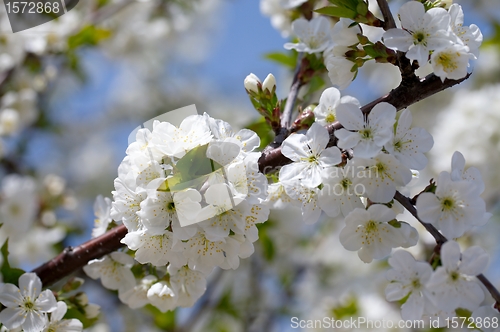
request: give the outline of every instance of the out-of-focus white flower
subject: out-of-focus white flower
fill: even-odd
[[[348,250],[353,251],[357,251],[360,259],[365,263],[369,263],[374,259],[380,259],[389,255],[392,248],[404,246],[413,242],[407,236],[415,232],[405,232],[413,227],[401,222],[399,229],[388,223],[395,220],[396,214],[385,205],[377,204],[373,204],[367,210],[359,208],[354,210],[346,216],[345,221],[346,225],[340,233],[339,238],[342,245]]]
[[[4,109],[0,112],[0,135],[6,136],[15,134],[19,130],[20,124],[19,113],[13,109],[8,108]]]
[[[134,259],[126,254],[121,252],[114,252],[102,258],[89,261],[87,265],[83,269],[88,276],[94,279],[101,278],[102,285],[112,290],[127,290],[135,285],[135,279],[133,274],[130,269],[134,262]]]
[[[177,305],[177,298],[170,285],[165,281],[161,281],[152,285],[147,292],[147,297],[150,303],[160,310],[162,312],[164,312],[175,309]]]
[[[454,241],[449,241],[441,246],[441,257],[442,266],[438,267],[432,276],[429,282],[428,287],[432,294],[432,298],[435,305],[442,310],[449,311],[459,308],[464,308],[472,311],[476,310],[484,299],[484,293],[475,277],[484,271],[489,261],[489,256],[483,249],[477,246],[471,247],[467,249],[461,254],[459,245]]]
[[[149,300],[147,296],[148,291],[152,284],[154,284],[157,280],[156,276],[150,275],[143,277],[137,285],[127,290],[125,290],[119,293],[119,297],[122,302],[127,304],[130,308],[135,309],[140,308],[149,303]]]
[[[94,208],[94,213],[96,218],[94,221],[94,227],[92,231],[92,237],[97,237],[105,233],[109,224],[112,220],[110,215],[111,207],[112,202],[110,198],[101,196],[103,195],[98,195],[95,200],[93,208]]]
[[[401,306],[401,315],[404,320],[414,320],[421,319],[424,312],[425,305],[430,299],[430,293],[426,286],[431,277],[433,270],[429,263],[425,262],[416,261],[414,257],[407,251],[399,250],[392,254],[388,261],[392,269],[386,272],[386,277],[390,282],[385,290],[386,299],[389,301],[395,301],[400,300],[408,296],[405,303]]]
[[[187,307],[191,307],[202,296],[206,289],[206,277],[200,272],[191,270],[186,266],[179,269],[169,267],[170,280],[171,286],[178,298],[177,303],[178,306]]]
[[[47,323],[47,313],[54,312],[57,308],[57,302],[51,290],[46,290],[42,292],[42,284],[40,278],[34,273],[25,273],[19,277],[19,288],[12,284],[0,284],[0,301],[6,308],[0,312],[0,322],[9,329],[15,329],[20,327],[27,332],[41,332]]]
[[[452,4],[449,7],[450,21],[450,25],[452,30],[455,34],[463,43],[463,44],[469,48],[469,52],[477,57],[479,52],[479,48],[483,40],[482,34],[477,25],[473,24],[467,27],[463,27],[464,20],[464,16],[462,8],[459,4]]]
[[[63,319],[63,318],[67,311],[67,306],[65,302],[61,301],[57,302],[57,309],[51,313],[48,326],[44,328],[43,332],[79,332],[83,330],[83,326],[82,322],[77,319]]]
[[[16,235],[25,234],[32,225],[39,207],[36,192],[36,185],[33,179],[28,176],[21,176],[16,174],[8,175],[3,178],[1,191],[2,199],[0,202],[0,214],[3,225],[1,230],[10,235]]]
[[[343,46],[336,46],[325,52],[325,65],[328,71],[328,75],[330,79],[332,84],[336,86],[341,90],[347,88],[353,80],[355,76],[356,72],[351,70],[355,64],[349,60],[345,58],[345,52],[348,50]]]
[[[286,43],[284,46],[286,50],[294,49],[299,52],[316,53],[325,51],[329,46],[330,48],[332,42],[331,35],[331,25],[329,19],[323,16],[318,16],[309,21],[302,18],[293,21],[292,26],[293,33],[299,38],[299,43]]]

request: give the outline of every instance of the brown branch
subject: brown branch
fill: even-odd
[[[45,286],[53,283],[61,279],[82,267],[90,260],[98,258],[110,253],[116,250],[122,246],[120,240],[126,235],[127,231],[124,226],[120,226],[111,230],[105,234],[95,239],[89,241],[75,248],[67,248],[59,255],[50,261],[35,269],[33,272],[37,273]],[[388,102],[400,110],[440,91],[460,83],[469,77],[469,75],[459,80],[446,80],[443,82],[436,76],[432,74],[412,85],[413,86],[401,85],[394,89],[387,95],[377,99],[362,107],[363,112],[368,113],[377,104],[381,102]],[[276,171],[282,166],[291,163],[291,160],[284,156],[281,152],[281,148],[279,147],[262,153],[262,155],[259,160],[259,169],[262,173],[267,174]],[[334,135],[334,131],[342,128],[339,122],[335,122],[327,127],[331,138],[330,143],[334,144],[336,139]]]
[[[383,25],[384,30],[387,30],[392,28],[396,28],[396,25],[393,16],[391,12],[387,1],[385,0],[377,0],[378,5],[380,9],[384,19],[384,27]]]
[[[397,190],[394,199],[397,201],[411,213],[426,229],[434,238],[439,246],[446,242],[447,238],[445,237],[431,224],[423,222],[417,215],[417,211],[415,207],[412,203],[410,198],[403,195]]]
[[[124,245],[119,241],[127,234],[126,226],[122,225],[112,229],[106,233],[98,237],[88,241],[74,248],[70,247],[65,248],[60,254],[51,260],[33,270],[39,277],[45,287],[54,283],[67,276],[77,270],[86,265],[88,261],[99,258],[105,255],[117,250]]]

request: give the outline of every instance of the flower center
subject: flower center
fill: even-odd
[[[167,210],[170,212],[174,212],[175,210],[175,204],[172,200],[172,202],[167,203]]]
[[[33,303],[29,297],[28,296],[25,300],[25,301],[23,306],[26,311],[31,311],[35,308],[35,304]]]
[[[413,35],[414,43],[417,44],[421,44],[426,45],[426,40],[425,42],[426,37],[425,33],[421,32],[415,32]]]
[[[454,271],[450,273],[450,278],[454,281],[458,280],[459,278],[459,273],[456,271]]]
[[[335,115],[331,113],[327,115],[325,120],[327,121],[325,122],[331,123],[335,121],[336,119]]]
[[[442,201],[442,210],[448,210],[446,211],[452,210],[455,204],[454,205],[454,200],[450,198],[444,198]]]
[[[372,132],[370,128],[366,128],[364,129],[359,132],[363,139],[368,139],[372,138]]]
[[[442,66],[444,71],[447,72],[453,71],[453,70],[457,69],[457,64],[452,53],[440,53],[436,60],[436,62]]]

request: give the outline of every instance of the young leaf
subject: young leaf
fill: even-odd
[[[15,268],[11,268],[9,263],[8,260],[9,251],[8,250],[8,238],[1,249],[1,253],[3,258],[3,263],[1,267],[0,271],[3,277],[3,282],[6,283],[10,283],[16,285],[18,284],[18,280],[21,275],[25,273],[25,271],[21,269]]]

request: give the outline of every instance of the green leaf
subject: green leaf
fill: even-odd
[[[329,6],[321,8],[320,8],[314,11],[318,13],[329,16],[344,18],[348,18],[353,19],[356,17],[357,13],[353,10],[344,7],[340,7]]]
[[[401,222],[395,219],[394,219],[390,221],[389,220],[388,224],[395,228],[401,228]]]
[[[1,253],[3,258],[3,263],[1,268],[0,271],[3,277],[3,282],[6,283],[10,283],[16,285],[18,285],[18,280],[21,275],[25,273],[25,271],[21,269],[15,268],[11,268],[9,263],[8,260],[9,251],[8,250],[8,238],[1,249]]]
[[[262,246],[264,258],[268,261],[272,261],[274,259],[276,252],[275,246],[271,236],[270,236],[268,231],[272,226],[273,228],[273,224],[271,221],[267,221],[267,222],[256,225],[259,231],[259,241],[261,246]]]
[[[231,299],[231,291],[227,290],[221,297],[216,307],[216,310],[227,314],[235,318],[239,319],[240,315]]]
[[[355,11],[358,5],[358,0],[329,0],[329,2],[339,7],[348,8],[354,11]]]
[[[360,1],[357,6],[356,8],[356,12],[361,15],[365,17],[368,12],[368,4],[366,2],[362,1]]]
[[[99,44],[99,42],[111,36],[111,31],[106,29],[98,28],[92,25],[88,25],[83,27],[79,32],[73,35],[68,38],[68,45],[70,50],[73,50],[81,46],[94,46]]]
[[[265,59],[272,61],[277,63],[291,68],[295,68],[296,67],[297,57],[297,52],[295,51],[294,51],[286,53],[284,52],[276,52],[266,53],[264,56]]]
[[[94,318],[90,319],[85,316],[85,313],[83,308],[78,308],[72,303],[67,303],[68,307],[68,309],[64,317],[66,319],[73,319],[71,318],[77,319],[82,322],[83,326],[83,328],[87,328],[92,326],[98,320],[99,316]]]
[[[149,304],[145,306],[146,310],[152,314],[153,314],[153,317],[155,325],[160,329],[164,331],[172,331],[175,327],[175,311],[167,311],[166,313],[162,313],[160,310],[153,306]]]
[[[351,296],[350,298],[346,300],[343,304],[337,306],[331,309],[331,313],[334,318],[338,320],[340,320],[348,317],[352,317],[358,314],[359,310],[357,300],[354,296]]]

